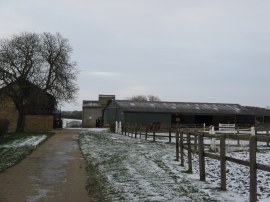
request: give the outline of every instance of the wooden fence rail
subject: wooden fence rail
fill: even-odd
[[[181,130],[176,133],[176,155],[178,161],[180,157],[180,162],[181,166],[184,166],[184,150],[187,150],[188,169],[187,173],[192,173],[192,155],[197,154],[199,155],[199,172],[201,181],[206,181],[205,160],[206,157],[214,159],[220,161],[220,179],[221,177],[220,189],[226,190],[226,161],[234,162],[234,163],[250,167],[250,201],[257,201],[257,169],[265,171],[270,172],[270,166],[256,163],[257,142],[270,142],[270,135],[246,135],[224,134],[206,134],[206,133],[182,131]],[[241,140],[249,140],[249,161],[246,161],[227,156],[226,155],[226,139]],[[220,140],[220,144],[219,153],[207,152],[205,148],[204,138],[214,138]]]
[[[155,141],[159,138],[168,138],[168,142],[172,144],[172,138],[173,138],[177,137],[175,136],[177,132],[180,128],[193,128],[200,131],[204,130],[204,126],[203,124],[177,125],[170,126],[164,125],[156,125],[148,124],[150,125],[136,124],[122,124],[121,129],[121,134],[136,138],[143,138],[144,136],[145,140],[147,140],[152,137],[152,140]],[[109,127],[111,131],[115,132],[115,125],[113,124]]]
[[[221,180],[220,185],[220,190],[226,190],[226,160],[240,165],[248,166],[250,169],[250,202],[257,201],[257,170],[261,170],[270,172],[270,166],[256,163],[257,142],[266,142],[266,145],[269,146],[270,138],[269,133],[270,127],[264,128],[261,126],[256,129],[254,135],[245,133],[253,132],[248,128],[240,128],[239,126],[235,126],[235,130],[232,135],[229,131],[216,131],[216,134],[211,134],[205,131],[205,127],[203,124],[195,125],[181,125],[171,126],[132,124],[122,124],[119,132],[124,135],[136,138],[145,138],[147,141],[151,136],[153,141],[155,141],[159,138],[168,138],[170,143],[172,142],[172,138],[175,138],[176,148],[176,160],[180,161],[180,165],[184,167],[184,150],[187,150],[188,169],[187,173],[193,173],[192,155],[196,154],[199,158],[199,173],[201,182],[206,180],[205,158],[211,158],[220,161],[220,176]],[[249,160],[247,161],[226,156],[226,140],[237,140],[237,145],[240,145],[241,140],[249,141]],[[219,146],[219,152],[207,152],[205,140],[206,138],[220,141]],[[110,128],[112,132],[116,132],[114,123]],[[257,130],[266,131],[264,135],[263,133]]]

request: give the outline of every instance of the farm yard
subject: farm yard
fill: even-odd
[[[188,153],[186,149],[184,151],[184,166],[180,166],[181,161],[176,161],[176,154],[175,133],[171,133],[171,143],[169,143],[168,134],[157,132],[155,138],[149,131],[147,141],[142,133],[138,133],[136,139],[134,134],[118,134],[111,132],[107,129],[99,128],[92,129],[72,128],[65,129],[65,133],[80,134],[78,140],[75,140],[74,145],[78,141],[81,150],[87,163],[86,168],[88,176],[87,190],[89,195],[93,201],[244,201],[249,201],[249,182],[250,174],[249,167],[227,161],[226,174],[226,185],[227,191],[220,191],[221,178],[220,173],[220,161],[205,157],[206,182],[200,180],[200,176],[199,159],[197,154],[192,154],[192,174],[188,173],[189,164],[188,159]],[[41,134],[35,136],[29,135],[16,140],[10,140],[0,146],[2,165],[2,171],[11,165],[2,164],[11,160],[8,154],[13,153],[12,158],[18,156],[27,149],[32,150],[39,144],[49,137]],[[270,172],[257,170],[257,197],[259,201],[270,201]],[[234,140],[228,140],[226,143],[226,156],[249,161],[248,141],[240,141],[238,146]],[[257,152],[257,164],[270,165],[270,148],[266,146],[266,143],[258,143]],[[206,146],[205,151],[209,152],[209,147],[211,142],[206,140]],[[216,140],[218,148],[219,140]]]
[[[181,167],[179,162],[176,161],[175,148],[175,143],[169,144],[167,139],[158,138],[156,142],[149,140],[137,139],[122,135],[100,130],[94,131],[82,132],[79,139],[80,146],[88,165],[89,179],[89,193],[94,186],[91,182],[99,183],[95,188],[101,192],[95,197],[107,201],[212,201],[249,201],[249,168],[230,162],[227,163],[227,191],[220,191],[219,161],[206,158],[206,182],[199,181],[199,163],[197,155],[193,155],[193,174],[187,174],[187,167]],[[259,201],[270,199],[269,189],[270,173],[262,171],[258,171],[257,177],[258,189],[258,196]],[[257,155],[257,161],[267,165],[270,163],[270,152],[268,147],[260,146]],[[244,159],[248,159],[248,153],[245,148],[245,143],[241,142],[242,147],[241,151],[226,153],[236,158]],[[185,156],[185,165],[187,165],[187,153]]]

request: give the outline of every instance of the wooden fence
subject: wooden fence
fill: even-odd
[[[265,171],[270,172],[270,166],[257,163],[256,158],[257,146],[257,142],[266,142],[269,146],[270,137],[268,134],[264,135],[258,134],[254,135],[242,134],[208,134],[204,132],[196,132],[189,130],[179,130],[176,134],[176,156],[177,160],[180,160],[181,166],[184,166],[184,150],[187,150],[188,166],[188,172],[192,174],[192,154],[198,154],[199,158],[199,172],[201,181],[206,181],[205,159],[206,157],[214,159],[220,161],[220,172],[221,180],[220,187],[222,190],[226,190],[226,161],[229,161],[238,164],[250,167],[250,201],[257,201],[257,169]],[[235,140],[240,141],[238,140],[242,140],[249,141],[249,161],[246,161],[227,156],[226,155],[226,139]],[[219,152],[214,153],[209,151],[207,152],[205,148],[205,138],[215,139],[219,139],[220,142],[219,147]]]
[[[267,146],[269,146],[270,138],[269,133],[270,127],[265,127],[261,126],[256,129],[254,127],[254,134],[251,136],[252,130],[251,128],[243,128],[240,126],[228,126],[235,129],[232,131],[222,130],[214,132],[217,134],[209,134],[210,130],[206,131],[205,125],[201,124],[197,125],[177,125],[171,126],[159,125],[125,124],[121,125],[120,129],[116,131],[115,124],[111,124],[111,131],[120,133],[135,138],[143,138],[146,140],[151,140],[155,141],[159,138],[167,138],[170,143],[172,142],[172,138],[175,138],[176,148],[176,160],[180,161],[181,166],[184,166],[184,150],[187,150],[188,168],[188,173],[192,173],[193,168],[192,161],[192,155],[197,154],[199,157],[199,173],[201,182],[206,180],[205,158],[215,159],[220,161],[220,175],[221,177],[220,190],[226,190],[226,160],[241,165],[248,166],[250,169],[250,201],[257,201],[257,170],[261,170],[270,172],[270,166],[257,163],[256,158],[257,146],[257,142],[266,142]],[[238,145],[241,140],[249,141],[249,161],[238,159],[232,157],[226,156],[226,140],[236,140]],[[206,150],[206,143],[204,140],[208,138],[209,139],[219,140],[219,152],[211,152]],[[263,134],[259,131],[266,131],[266,134]]]
[[[182,125],[170,125],[172,126],[164,125],[155,125],[151,124],[147,125],[143,124],[125,124],[121,125],[121,129],[117,131],[115,129],[115,124],[112,124],[110,128],[111,131],[120,133],[124,135],[136,138],[140,138],[140,139],[144,138],[146,140],[150,140],[150,139],[154,141],[161,138],[166,139],[168,138],[168,142],[172,144],[172,138],[173,138],[177,137],[175,135],[180,128],[191,128],[199,130],[204,130],[204,125],[202,124],[192,124],[186,125],[188,124]]]

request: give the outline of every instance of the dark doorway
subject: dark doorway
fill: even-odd
[[[209,115],[195,115],[195,124],[204,124],[204,122],[207,126],[212,125],[213,125],[213,116]]]
[[[179,124],[183,124],[183,121],[179,114],[172,114],[171,119],[171,124],[174,125]]]

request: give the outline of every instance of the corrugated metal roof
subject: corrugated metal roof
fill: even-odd
[[[257,107],[246,106],[247,109],[253,112],[257,115],[264,116],[270,116],[270,109],[263,108]]]
[[[115,102],[117,106],[121,107],[123,111],[130,112],[150,112],[171,113],[175,113],[198,114],[248,114],[250,115],[255,114],[244,107],[238,104],[234,104],[212,103],[204,103],[182,102],[160,102],[142,101],[120,100],[116,100]]]

